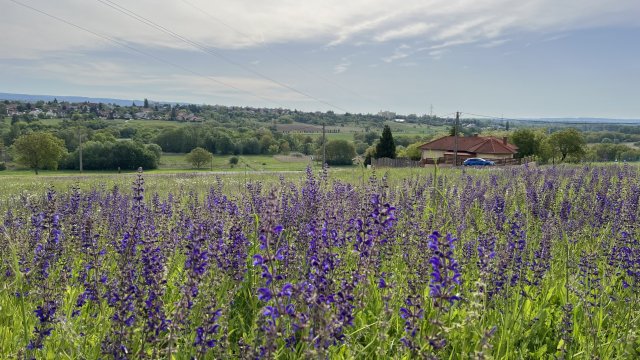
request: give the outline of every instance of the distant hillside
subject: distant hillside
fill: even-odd
[[[132,99],[97,98],[74,96],[65,96],[43,95],[20,94],[10,93],[0,93],[0,100],[29,101],[27,102],[46,101],[53,101],[55,98],[59,101],[65,101],[73,103],[91,102],[96,103],[114,104],[122,106],[130,106],[134,100]],[[143,104],[143,100],[135,100],[136,104],[140,105]]]
[[[523,121],[558,123],[595,124],[593,123],[621,124],[636,124],[640,123],[640,119],[623,119],[601,118],[577,117],[579,118],[552,118],[520,119]]]
[[[145,100],[102,98],[85,97],[77,96],[41,95],[6,93],[0,92],[0,100],[5,100],[29,102],[46,101],[52,101],[55,99],[72,103],[81,103],[85,102],[111,104],[122,106],[131,106],[134,101],[140,107]],[[519,122],[522,124],[530,123],[532,125],[536,123],[541,124],[553,123],[560,124],[606,124],[610,125],[621,124],[631,124],[640,125],[640,119],[624,119],[602,118],[577,117],[575,118],[531,118],[503,119]],[[156,101],[149,99],[150,103],[178,105],[176,104],[187,105],[194,105],[186,103],[179,103],[168,101]],[[324,117],[317,124],[327,121]],[[299,112],[302,114],[313,115],[313,113]],[[293,111],[289,109],[284,109],[287,113]],[[501,120],[493,117],[492,121]],[[403,115],[396,116],[404,119]],[[229,107],[229,109],[233,109],[237,107]],[[304,123],[308,123],[308,121],[300,121]],[[420,118],[424,120],[425,115]],[[377,115],[380,118],[381,113]],[[281,108],[278,112],[282,112]],[[475,119],[471,117],[467,119]],[[221,105],[219,107],[226,107]]]

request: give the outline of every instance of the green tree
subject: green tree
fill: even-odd
[[[407,146],[403,153],[404,157],[406,157],[412,160],[416,161],[421,159],[422,153],[421,149],[419,147],[425,143],[422,142],[417,142],[419,143],[414,143]]]
[[[460,127],[454,124],[450,129],[448,135],[451,136],[455,136],[456,134],[460,135]]]
[[[202,168],[205,165],[211,162],[213,155],[208,151],[199,147],[195,147],[186,157],[187,161],[189,161],[192,165],[198,169]]]
[[[258,140],[254,138],[248,138],[250,139],[245,139],[242,143],[242,154],[249,155],[253,155],[260,154],[261,150],[261,148],[260,144]]]
[[[177,105],[175,105],[171,108],[170,117],[170,121],[176,121],[177,119]]]
[[[219,152],[224,155],[233,154],[236,150],[236,145],[232,138],[229,135],[225,134],[220,134],[216,141],[216,147]]]
[[[586,143],[584,138],[581,132],[574,128],[571,128],[553,133],[549,138],[549,143],[555,155],[559,153],[561,157],[560,161],[564,161],[569,156],[579,159],[584,156]]]
[[[157,168],[159,159],[158,154],[159,148],[154,144],[145,145],[135,141],[127,141],[107,142],[89,141],[83,145],[83,168],[87,170],[115,170],[119,168],[123,170],[134,170],[141,167],[144,169],[153,169]],[[78,169],[78,162],[79,154],[77,149],[66,158],[66,159],[61,165],[62,168],[71,169]]]
[[[533,130],[524,128],[526,129],[519,129],[513,132],[511,136],[511,142],[517,146],[518,146],[518,155],[520,158],[533,155],[537,155],[539,152],[541,139]]]
[[[58,163],[67,153],[63,140],[56,137],[53,134],[44,132],[37,132],[20,136],[13,144],[17,162],[27,166],[34,170],[37,175],[39,170],[44,168],[57,169]]]
[[[143,107],[145,108],[149,108],[149,104],[148,99],[145,98],[144,100],[144,104]]]
[[[396,146],[389,126],[386,124],[383,130],[382,135],[376,146],[376,158],[396,158]]]
[[[160,159],[162,154],[162,148],[158,145],[153,143],[151,144],[146,144],[145,147],[147,150],[154,154],[154,155],[158,161],[158,163]]]
[[[326,148],[326,160],[327,164],[332,165],[353,165],[353,159],[356,155],[355,149],[354,145],[350,142],[346,140],[332,140],[327,143]],[[322,157],[322,153],[320,149],[320,153],[317,155],[320,160]]]
[[[6,148],[1,138],[0,140],[0,163],[4,164],[6,161]]]

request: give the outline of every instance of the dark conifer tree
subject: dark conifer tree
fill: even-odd
[[[378,158],[396,158],[396,148],[390,128],[388,125],[385,125],[380,139],[376,146],[376,152],[375,157]]]

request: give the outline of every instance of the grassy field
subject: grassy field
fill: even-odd
[[[216,171],[304,171],[308,165],[314,166],[318,166],[310,162],[309,158],[301,158],[297,159],[293,157],[275,156],[267,155],[235,156],[240,161],[235,165],[231,165],[229,161],[233,156],[229,155],[217,155],[213,157],[213,162],[201,170]],[[159,169],[180,170],[193,169],[186,159],[186,154],[178,154],[164,153],[161,158]]]
[[[450,128],[446,126],[434,126],[419,124],[400,123],[393,121],[387,121],[378,128],[368,126],[366,127],[353,124],[344,124],[344,126],[326,126],[327,131],[326,136],[329,140],[347,140],[352,141],[354,134],[370,131],[381,133],[383,125],[389,125],[395,137],[402,136],[413,137],[417,136],[422,137],[432,137],[438,135],[445,135]],[[318,129],[315,133],[305,134],[315,138],[322,136],[321,127],[313,126]],[[307,126],[306,124],[300,123],[289,124],[294,128]],[[278,125],[281,127],[286,128],[287,125]],[[340,132],[330,132],[336,130]]]
[[[639,246],[639,168],[630,165],[535,167],[531,168],[459,169],[327,169],[328,173],[268,172],[204,172],[124,174],[27,174],[4,176],[0,204],[0,249],[0,359],[127,358],[409,359],[420,358],[447,359],[636,359],[640,355]]]

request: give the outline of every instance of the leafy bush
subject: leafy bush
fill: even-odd
[[[345,140],[332,140],[327,143],[325,151],[326,159],[327,164],[332,165],[353,165],[353,158],[355,158],[356,154],[354,145],[350,142]],[[318,151],[317,158],[322,160],[322,147]]]
[[[115,170],[119,168],[123,170],[135,170],[141,167],[144,169],[155,169],[158,165],[158,158],[155,152],[148,148],[143,144],[136,142],[128,141],[107,142],[103,143],[99,142],[88,142],[83,145],[83,169],[88,170]],[[79,149],[77,149],[67,157],[61,167],[64,169],[79,169]]]
[[[199,147],[194,148],[186,157],[187,161],[191,163],[194,167],[199,169],[210,162],[211,162],[212,158],[212,154],[208,151]]]

